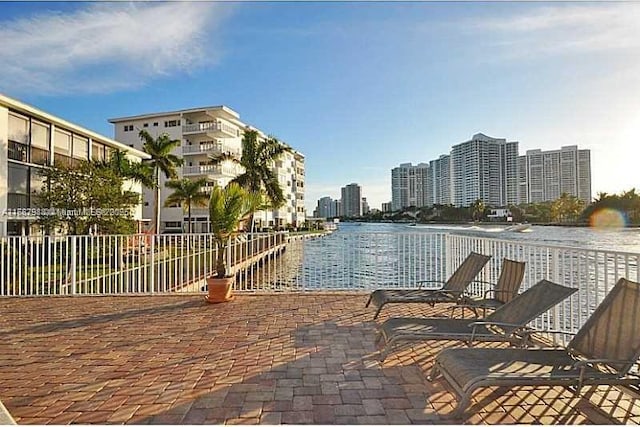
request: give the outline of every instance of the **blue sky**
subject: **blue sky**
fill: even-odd
[[[310,212],[320,196],[339,197],[340,186],[358,182],[373,208],[390,199],[390,170],[400,163],[430,161],[479,132],[520,142],[520,153],[533,148],[552,149],[575,144],[592,150],[593,195],[600,191],[617,192],[640,186],[638,175],[633,173],[640,157],[637,141],[640,130],[640,3],[118,3],[45,3],[0,3],[0,41],[0,60],[3,64],[0,92],[112,137],[114,132],[107,118],[224,103],[240,113],[242,120],[282,139],[306,155],[307,206]]]

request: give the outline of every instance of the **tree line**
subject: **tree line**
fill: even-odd
[[[633,189],[616,194],[599,193],[594,201],[588,205],[576,197],[563,193],[558,199],[551,201],[507,206],[513,222],[522,222],[552,224],[567,224],[584,225],[589,224],[597,213],[605,211],[615,211],[623,220],[626,225],[640,225],[640,195]],[[488,221],[492,208],[488,206],[481,200],[477,200],[467,207],[458,207],[451,205],[436,205],[429,207],[410,207],[391,213],[373,212],[358,219],[360,220],[381,221],[450,222]]]

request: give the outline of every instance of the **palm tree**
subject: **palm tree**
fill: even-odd
[[[486,206],[484,202],[480,199],[476,199],[471,205],[470,208],[473,220],[478,221],[483,218],[482,217],[484,213]]]
[[[225,187],[213,187],[209,203],[209,210],[211,229],[217,247],[216,266],[216,273],[218,278],[226,277],[226,269],[227,267],[225,258],[227,246],[229,242],[229,238],[237,232],[241,221],[253,211],[259,198],[241,187],[236,183],[231,182]]]
[[[139,162],[133,162],[126,157],[126,152],[118,149],[116,149],[111,153],[110,158],[102,163],[107,167],[113,170],[117,175],[126,179],[130,179],[141,184],[146,187],[152,188],[154,184],[153,175],[153,170],[150,164]]]
[[[273,137],[263,139],[258,137],[258,132],[254,130],[245,130],[242,142],[242,155],[240,159],[229,153],[223,153],[209,157],[212,165],[219,165],[227,160],[244,167],[244,172],[231,180],[255,195],[264,194],[267,203],[257,209],[264,209],[268,207],[276,209],[284,204],[285,198],[277,176],[273,170],[273,165],[285,152],[292,152],[292,149]],[[254,210],[250,214],[250,223],[253,228]]]
[[[165,202],[165,206],[168,206],[172,204],[180,204],[187,210],[189,227],[187,232],[192,233],[192,223],[191,206],[205,207],[209,198],[207,194],[201,191],[201,189],[207,182],[205,178],[197,179],[199,180],[191,180],[187,178],[184,178],[179,180],[171,180],[166,183],[165,186],[174,190],[174,192],[168,196]]]
[[[164,174],[166,178],[174,179],[177,178],[176,168],[183,164],[183,159],[171,153],[174,149],[180,145],[180,140],[171,140],[167,133],[163,133],[154,139],[146,130],[140,130],[139,136],[143,142],[143,151],[150,155],[152,158],[146,161],[151,167],[153,171],[153,188],[155,189],[154,208],[154,226],[153,230],[156,235],[159,231],[160,221],[160,211],[159,207],[160,199],[160,171]]]

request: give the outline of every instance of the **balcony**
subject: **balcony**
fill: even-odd
[[[239,131],[236,127],[230,125],[219,120],[214,121],[209,121],[183,125],[182,129],[183,135],[202,134],[206,134],[212,137],[218,137],[223,138],[240,136]]]
[[[182,145],[182,151],[183,155],[216,155],[220,154],[224,152],[228,153],[234,156],[235,158],[240,159],[242,153],[240,149],[234,149],[226,147],[222,144],[214,143],[198,143],[190,145]]]
[[[206,165],[200,165],[198,166],[183,166],[183,175],[186,176],[209,175],[218,175],[222,174],[222,166]]]
[[[235,171],[234,167],[229,165],[201,165],[197,166],[183,166],[183,176],[209,176],[213,178],[223,176],[231,177],[235,177],[237,173]]]

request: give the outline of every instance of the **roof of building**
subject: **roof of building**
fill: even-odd
[[[138,120],[164,116],[177,115],[215,110],[220,110],[232,116],[239,121],[240,114],[228,107],[223,105],[219,105],[217,106],[210,106],[177,110],[162,112],[150,113],[138,115],[113,118],[107,120],[111,123],[116,123],[126,121]]]
[[[0,105],[10,108],[11,110],[25,114],[41,120],[49,122],[55,125],[90,138],[94,141],[100,142],[123,151],[131,155],[144,159],[151,158],[148,154],[142,151],[129,146],[110,138],[45,112],[37,108],[7,96],[0,94]]]

